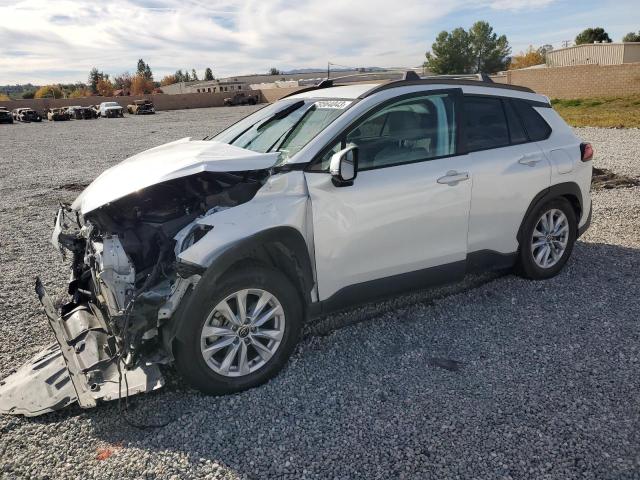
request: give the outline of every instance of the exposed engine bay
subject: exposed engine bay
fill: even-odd
[[[157,364],[172,362],[172,353],[167,347],[165,328],[186,292],[197,284],[202,271],[177,262],[177,255],[189,248],[214,229],[211,225],[198,224],[197,219],[250,201],[271,174],[269,168],[239,172],[223,172],[205,171],[155,184],[108,203],[83,215],[68,205],[62,205],[57,215],[52,241],[71,261],[71,278],[68,286],[69,300],[57,309],[38,279],[36,289],[60,347],[52,346],[0,383],[0,412],[34,416],[63,407],[76,401],[84,408],[95,406],[99,400],[111,400],[162,387],[163,379]],[[48,399],[33,400],[34,379],[46,386]]]

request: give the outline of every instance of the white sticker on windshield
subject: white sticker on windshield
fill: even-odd
[[[323,101],[319,101],[315,103],[316,109],[344,109],[348,107],[352,103],[351,101],[337,100],[325,100]]]

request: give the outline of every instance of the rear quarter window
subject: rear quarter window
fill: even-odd
[[[530,141],[538,141],[543,140],[549,137],[551,133],[551,128],[538,112],[529,104],[520,100],[513,101],[514,106],[520,117]]]
[[[464,135],[468,152],[476,151],[507,146],[510,144],[509,131],[507,126],[507,122],[502,104],[501,99],[493,97],[484,97],[464,96]]]

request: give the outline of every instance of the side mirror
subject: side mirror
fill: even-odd
[[[330,166],[330,172],[333,184],[337,187],[350,186],[357,175],[358,165],[358,148],[355,146],[350,146],[336,153],[331,157]]]

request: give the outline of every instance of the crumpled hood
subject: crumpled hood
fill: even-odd
[[[104,205],[147,187],[170,180],[195,174],[206,171],[215,172],[233,172],[264,169],[271,167],[276,163],[279,154],[275,152],[271,153],[259,153],[231,145],[215,141],[192,141],[188,137],[137,154],[110,168],[97,177],[73,202],[72,208],[83,215]]]

